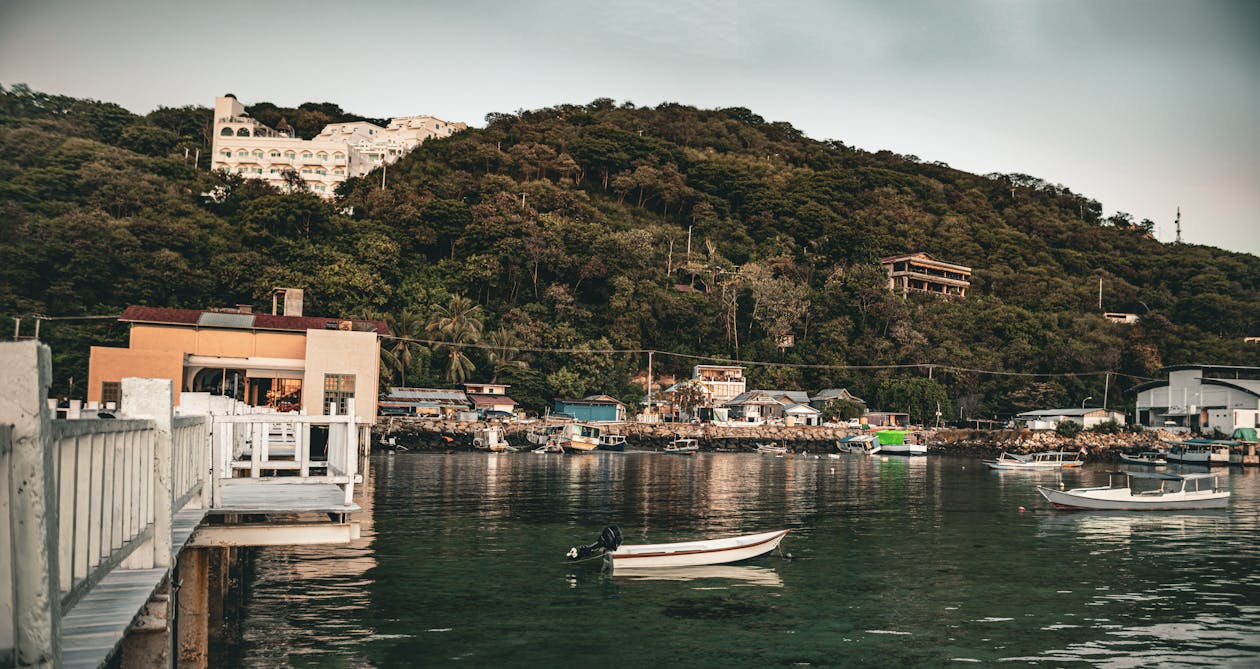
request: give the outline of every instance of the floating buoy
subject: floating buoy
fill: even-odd
[[[1026,512],[1026,508],[1022,506],[1021,505],[1018,509],[1019,512]]]

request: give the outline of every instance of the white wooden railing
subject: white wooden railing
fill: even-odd
[[[58,580],[63,611],[69,609],[106,574],[119,565],[141,545],[153,538],[155,510],[154,466],[155,454],[155,426],[152,420],[52,420],[54,487],[57,496]]]
[[[49,349],[34,342],[0,344],[0,503],[0,653],[0,665],[60,666],[61,620],[113,570],[168,568],[172,562],[172,516],[191,502],[198,507],[207,501],[209,419],[204,416],[174,417],[171,380],[123,378],[124,419],[53,420],[46,400],[51,366]]]
[[[299,414],[267,412],[212,416],[211,434],[213,471],[211,506],[216,506],[222,498],[222,486],[246,482],[303,483],[333,483],[343,488],[345,504],[352,504],[354,486],[358,473],[358,460],[368,427],[356,423],[352,399],[346,414],[311,416]],[[312,428],[323,428],[328,435],[323,454],[316,454],[312,448]]]

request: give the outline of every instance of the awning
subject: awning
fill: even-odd
[[[186,355],[184,367],[194,367],[244,369],[247,376],[254,378],[280,378],[303,379],[305,367],[305,360],[259,357],[236,357],[193,355]]]

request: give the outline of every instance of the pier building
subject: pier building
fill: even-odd
[[[311,140],[300,139],[286,123],[273,129],[250,117],[241,103],[232,94],[215,99],[211,167],[215,170],[221,170],[247,178],[261,179],[281,189],[289,189],[286,173],[296,173],[313,193],[325,197],[333,197],[336,186],[349,178],[362,176],[381,166],[392,164],[428,139],[446,137],[468,128],[465,123],[454,123],[430,116],[396,117],[383,127],[364,121],[330,124]]]
[[[1167,381],[1155,381],[1135,386],[1137,422],[1145,427],[1160,428],[1175,432],[1192,432],[1210,434],[1216,431],[1229,435],[1237,428],[1260,427],[1260,367],[1201,365],[1176,365],[1163,368],[1167,375]]]
[[[231,397],[250,406],[268,407],[279,412],[302,411],[311,415],[328,415],[332,404],[341,413],[353,398],[359,420],[374,422],[377,410],[380,334],[390,333],[385,322],[302,316],[300,289],[280,289],[285,291],[284,314],[277,314],[275,303],[271,314],[254,312],[250,306],[209,310],[179,309],[129,306],[118,319],[129,327],[129,344],[126,348],[94,346],[90,348],[88,402],[104,407],[121,405],[120,381],[125,376],[171,379],[177,407],[184,392],[199,392]]]

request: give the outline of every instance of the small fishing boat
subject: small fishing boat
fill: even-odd
[[[927,446],[923,444],[907,442],[905,438],[905,432],[900,430],[884,430],[876,433],[880,446],[880,453],[886,455],[899,455],[904,456],[927,455]]]
[[[882,447],[878,438],[874,435],[865,434],[863,435],[854,435],[841,438],[837,443],[837,449],[844,453],[868,455],[873,455],[879,453]]]
[[[699,451],[698,441],[695,439],[678,437],[664,447],[662,452],[674,454],[691,455]]]
[[[625,435],[615,434],[600,434],[596,450],[604,451],[623,452],[626,446],[626,439]]]
[[[493,453],[510,452],[514,452],[518,450],[512,447],[503,439],[501,430],[498,428],[491,427],[474,431],[472,438],[472,445],[474,449],[481,450],[485,450]]]
[[[526,440],[531,444],[539,446],[544,446],[549,443],[557,440],[566,428],[566,424],[553,424],[543,426],[526,434]]]
[[[1134,455],[1122,453],[1119,456],[1122,462],[1129,464],[1149,466],[1163,466],[1167,464],[1164,453],[1156,451],[1147,451]]]
[[[761,454],[776,455],[785,455],[789,453],[789,449],[785,445],[766,444],[758,443],[756,446],[756,452]]]
[[[1064,491],[1037,486],[1037,490],[1054,506],[1061,509],[1118,510],[1178,510],[1226,508],[1231,493],[1220,489],[1219,475],[1206,473],[1181,475],[1149,472],[1111,472],[1110,485],[1105,487],[1080,488]],[[1157,487],[1151,487],[1150,481],[1157,481]],[[1135,489],[1135,482],[1142,482],[1139,489]]]
[[[1179,442],[1174,442],[1167,453],[1166,460],[1170,463],[1207,466],[1228,465],[1230,461],[1230,447],[1234,442],[1230,441],[1199,438],[1194,438]]]
[[[555,442],[567,452],[572,453],[593,451],[600,445],[601,427],[580,423],[570,423],[563,426],[563,430],[555,438]]]
[[[1079,458],[1079,453],[1073,453],[1058,451],[1021,455],[1005,452],[997,459],[983,461],[990,468],[996,470],[1054,470],[1080,466],[1085,462]]]
[[[535,454],[564,454],[564,449],[557,444],[552,443],[550,444],[545,444],[534,449],[531,452]]]
[[[601,556],[614,568],[664,568],[724,564],[758,557],[777,549],[789,530],[785,529],[762,533],[723,538],[674,543],[628,545],[622,544],[620,529],[614,525],[605,528],[598,540],[587,546],[570,548],[566,556],[571,560],[583,560]]]

